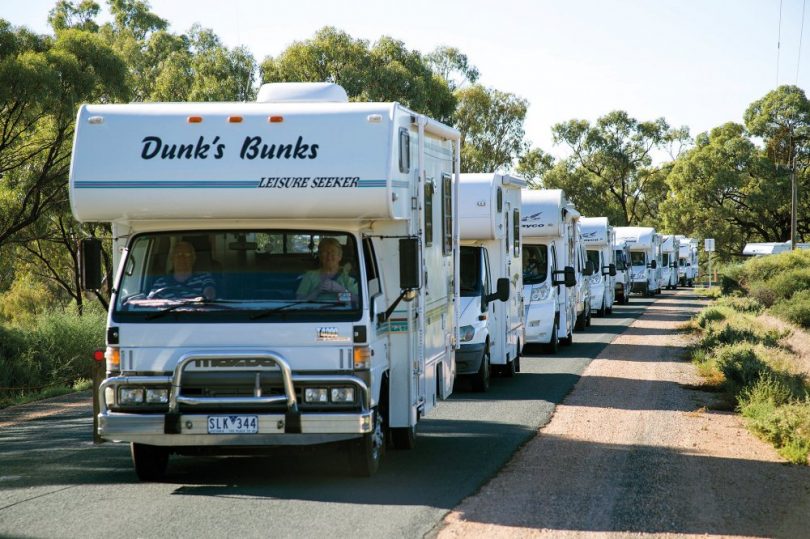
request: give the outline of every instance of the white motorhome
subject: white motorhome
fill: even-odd
[[[520,370],[519,358],[523,339],[523,317],[520,216],[521,200],[521,188],[527,187],[525,180],[509,175],[491,174],[462,174],[459,187],[460,263],[460,291],[459,320],[460,346],[456,353],[456,375],[472,375],[475,389],[482,392],[488,389],[491,369],[510,377]]]
[[[760,256],[783,253],[791,250],[791,242],[789,241],[784,243],[780,242],[748,243],[744,246],[743,252],[743,256]],[[805,250],[810,249],[810,243],[797,243],[796,248],[800,250]]]
[[[71,207],[78,221],[111,223],[116,274],[107,325],[107,377],[99,387],[98,434],[105,440],[130,442],[135,471],[143,481],[163,476],[170,453],[231,452],[246,448],[344,442],[352,470],[360,476],[376,472],[388,439],[397,449],[413,446],[416,422],[453,391],[457,340],[458,252],[457,192],[459,163],[459,132],[395,103],[351,103],[338,85],[293,83],[262,86],[257,103],[167,103],[81,106],[78,115],[70,178]],[[99,279],[94,267],[84,267],[86,288],[97,288]],[[91,241],[83,245],[85,260],[99,255]]]
[[[630,299],[630,293],[632,286],[630,274],[630,252],[628,246],[627,241],[623,239],[616,239],[614,229],[614,258],[616,267],[615,286],[615,298],[618,303],[628,304]]]
[[[679,246],[678,275],[680,286],[687,286],[691,287],[698,274],[698,240],[681,236],[677,236],[679,240]]]
[[[577,280],[575,267],[580,253],[578,223],[580,215],[562,190],[525,190],[521,191],[522,203],[521,227],[523,238],[522,260],[523,270],[523,295],[525,303],[525,338],[527,344],[541,344],[551,353],[557,352],[558,344],[570,345],[577,316]]]
[[[661,235],[661,276],[659,284],[660,288],[670,290],[676,289],[678,284],[678,261],[679,257],[680,241],[678,237],[674,235]]]
[[[591,276],[586,279],[590,284],[591,308],[596,311],[598,316],[603,316],[612,312],[614,301],[616,273],[615,255],[613,245],[615,241],[615,233],[607,217],[584,217],[580,219],[583,245],[586,250],[587,258],[595,268]]]
[[[640,293],[646,296],[651,296],[660,292],[660,280],[661,276],[660,259],[660,235],[651,227],[615,227],[617,240],[622,240],[626,242],[630,252],[630,267],[632,286],[631,291]]]
[[[589,281],[595,270],[594,266],[587,258],[585,247],[582,240],[581,227],[579,220],[576,224],[577,252],[575,270],[576,268],[576,318],[575,329],[582,330],[591,325],[592,314],[591,301],[591,289]]]

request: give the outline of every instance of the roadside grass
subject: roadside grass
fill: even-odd
[[[751,430],[772,444],[787,461],[807,465],[810,454],[810,382],[806,374],[799,369],[794,352],[780,345],[780,340],[799,328],[780,330],[768,327],[757,319],[758,315],[767,313],[806,329],[810,324],[810,252],[798,253],[794,252],[757,259],[725,269],[723,291],[714,302],[693,317],[689,325],[699,336],[691,351],[691,358],[699,374],[704,378],[707,388],[721,391],[743,417]]]
[[[30,324],[20,325],[0,324],[0,407],[27,402],[79,390],[92,378],[92,354],[94,350],[104,345],[105,314],[99,310],[89,310],[81,317],[70,311],[52,311],[36,316]]]

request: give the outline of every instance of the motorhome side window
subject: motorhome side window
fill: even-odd
[[[262,321],[293,322],[310,320],[353,321],[360,318],[361,295],[359,258],[355,236],[345,232],[313,230],[258,230],[199,231],[141,234],[133,238],[126,253],[125,270],[119,283],[113,316],[117,321],[184,322]],[[376,267],[366,265],[367,275],[376,275]]]
[[[402,173],[408,173],[410,170],[410,138],[408,130],[405,128],[400,128],[399,133],[399,171]]]
[[[520,252],[520,213],[518,209],[513,210],[514,215],[513,220],[513,251],[514,257],[519,257],[521,253]]]
[[[452,254],[453,242],[453,222],[452,183],[450,174],[442,173],[442,212],[443,220],[442,218],[443,227],[442,231],[443,235],[443,254],[446,256]]]
[[[425,242],[426,246],[431,246],[433,243],[433,198],[435,190],[435,185],[432,180],[428,180],[425,185],[424,190],[424,195],[425,199],[424,203],[425,221]]]
[[[523,279],[524,285],[544,283],[547,279],[548,273],[548,246],[544,245],[524,245],[523,250]]]

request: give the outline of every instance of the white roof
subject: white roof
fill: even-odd
[[[611,228],[607,217],[584,217],[580,219],[582,241],[587,245],[606,245],[609,241],[610,232]]]
[[[617,240],[622,239],[628,243],[629,248],[633,249],[635,247],[645,248],[652,247],[656,233],[655,227],[615,227],[615,231]]]
[[[526,181],[519,177],[506,174],[488,173],[469,173],[460,175],[459,194],[459,218],[460,236],[462,240],[475,240],[496,239],[504,237],[506,232],[503,225],[503,213],[508,197],[512,202],[513,209],[520,206],[520,189],[526,186]],[[497,202],[499,188],[502,196],[502,210],[498,213]]]
[[[567,199],[563,190],[557,189],[522,189],[521,194],[522,216],[521,221],[522,237],[551,237],[560,235],[563,219],[577,219],[581,216]]]

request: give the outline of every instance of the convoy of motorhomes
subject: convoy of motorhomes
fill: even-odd
[[[522,190],[522,211],[521,226],[523,237],[523,294],[525,305],[525,343],[530,344],[539,344],[552,353],[556,352],[559,343],[569,346],[572,342],[577,306],[577,275],[575,267],[581,254],[578,226],[580,215],[562,190]]]
[[[606,217],[584,217],[580,219],[582,242],[586,252],[587,259],[593,265],[594,271],[586,280],[589,284],[591,308],[596,311],[598,316],[603,316],[612,312],[614,301],[616,273],[615,255],[613,245],[615,241],[615,234]]]
[[[661,269],[660,264],[660,236],[653,227],[615,227],[617,240],[624,240],[630,252],[630,269],[632,285],[631,291],[640,293],[645,296],[656,295],[660,290]]]
[[[613,245],[616,270],[615,283],[615,293],[616,302],[624,304],[629,304],[632,285],[630,273],[630,252],[628,246],[627,241],[623,239],[616,239],[614,229],[614,241]]]
[[[591,291],[589,280],[595,270],[593,264],[587,260],[586,251],[583,243],[581,239],[581,225],[578,221],[576,224],[577,251],[575,263],[576,277],[575,294],[576,292],[576,314],[575,329],[582,330],[591,325],[592,312],[591,303]]]
[[[680,241],[677,235],[661,235],[661,275],[659,284],[659,288],[669,290],[677,288],[678,282],[678,265]]]
[[[485,391],[489,388],[490,370],[512,377],[520,368],[520,353],[523,341],[523,281],[521,261],[521,189],[526,187],[526,180],[505,174],[462,174],[459,187],[460,263],[460,287],[459,320],[460,346],[456,353],[456,375],[471,375],[476,390]]]
[[[108,317],[106,358],[107,376],[99,386],[98,434],[105,440],[130,442],[135,471],[143,481],[163,477],[170,453],[229,452],[273,446],[344,442],[353,472],[371,476],[377,469],[388,439],[397,449],[413,446],[416,423],[453,391],[458,333],[458,211],[459,132],[396,103],[349,103],[345,91],[337,85],[292,83],[262,86],[257,103],[172,103],[85,105],[78,112],[70,178],[71,209],[78,221],[111,223],[116,274]],[[88,290],[99,287],[98,241],[82,244],[84,285]]]
[[[679,251],[678,272],[679,282],[681,286],[687,286],[691,287],[698,274],[698,240],[678,235],[679,245]]]

